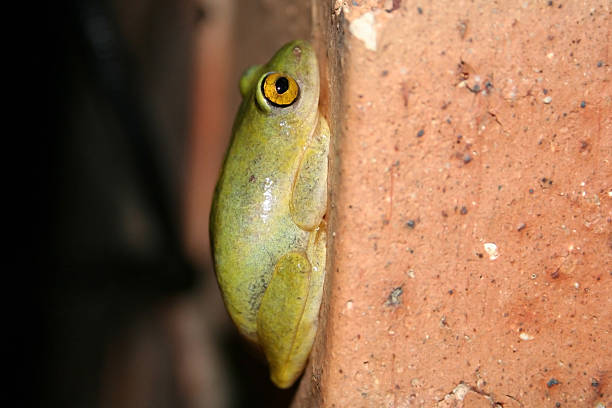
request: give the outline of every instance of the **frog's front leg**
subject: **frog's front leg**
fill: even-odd
[[[297,173],[294,181],[290,206],[292,220],[301,228],[308,231],[318,228],[327,208],[327,179],[330,132],[327,122],[320,114],[318,123],[314,131],[309,144],[305,150]]]
[[[259,342],[269,363],[272,381],[281,388],[286,388],[292,385],[301,373],[306,362],[316,333],[316,318],[314,325],[307,312],[311,294],[311,281],[313,268],[305,253],[301,252],[293,252],[283,255],[276,265],[262,300],[257,316],[257,333]]]

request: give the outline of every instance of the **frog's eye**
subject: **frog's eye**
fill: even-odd
[[[263,80],[261,84],[261,90],[265,98],[271,105],[279,107],[287,107],[293,104],[297,100],[299,93],[299,87],[296,81],[290,76],[278,73],[269,73]]]

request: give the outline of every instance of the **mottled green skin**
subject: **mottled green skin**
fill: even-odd
[[[329,141],[328,124],[318,111],[319,83],[318,64],[313,50],[307,42],[295,41],[282,47],[266,65],[253,67],[247,70],[240,83],[243,100],[235,121],[232,139],[216,189],[210,218],[211,238],[216,273],[226,306],[233,320],[243,335],[260,345],[270,365],[272,380],[280,387],[289,387],[300,375],[306,363],[315,335],[324,279],[326,235],[323,217],[327,206],[327,160]],[[268,104],[261,93],[261,80],[269,72],[279,72],[293,77],[300,87],[298,99],[290,107],[275,107]]]

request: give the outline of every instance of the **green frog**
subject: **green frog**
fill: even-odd
[[[260,346],[269,364],[271,380],[280,388],[290,387],[301,374],[306,364],[316,333],[325,275],[326,244],[327,177],[330,134],[328,123],[318,110],[320,83],[317,58],[310,44],[299,40],[284,45],[268,63],[247,69],[240,81],[240,91],[243,99],[234,123],[231,141],[216,188],[210,218],[210,230],[215,270],[226,308],[242,335]]]

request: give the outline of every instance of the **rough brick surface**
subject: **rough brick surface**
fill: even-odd
[[[600,403],[611,406],[612,330],[612,104],[609,1],[573,2],[427,2],[395,1],[316,2],[314,32],[322,54],[327,56],[322,63],[329,87],[321,94],[334,131],[331,184],[330,233],[332,239],[322,332],[294,405],[336,407],[439,407],[454,406],[555,407],[593,407]]]

